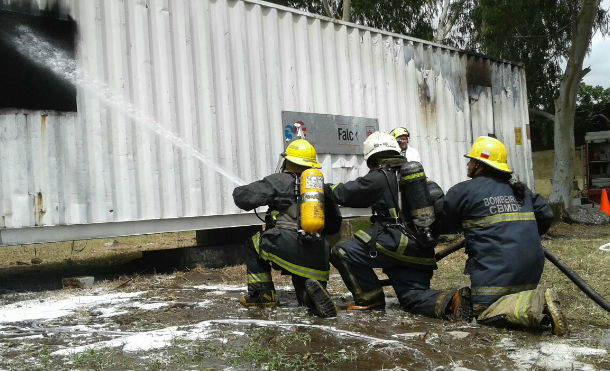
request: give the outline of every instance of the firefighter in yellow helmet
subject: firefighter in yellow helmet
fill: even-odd
[[[471,179],[451,187],[443,199],[443,211],[442,222],[445,232],[463,230],[466,242],[466,252],[468,256],[465,272],[470,275],[471,285],[456,292],[451,299],[451,306],[456,312],[462,306],[471,302],[473,314],[480,323],[504,327],[536,328],[549,323],[554,334],[563,334],[568,327],[559,309],[559,303],[554,290],[538,287],[545,259],[540,237],[550,227],[553,217],[550,207],[542,197],[530,191],[526,185],[511,178],[512,170],[508,167],[506,146],[496,138],[483,136],[476,139],[466,157],[470,159],[467,166],[467,174]]]
[[[247,307],[275,307],[278,303],[271,273],[272,267],[292,276],[293,283],[298,304],[308,306],[318,315],[324,317],[336,316],[336,309],[325,287],[329,276],[329,246],[322,236],[304,236],[299,233],[297,194],[298,180],[301,173],[310,168],[320,169],[314,147],[305,139],[297,139],[290,143],[283,154],[284,160],[280,172],[269,175],[260,180],[247,185],[236,187],[233,192],[234,203],[240,208],[248,211],[260,206],[268,205],[269,209],[265,218],[266,226],[265,231],[256,233],[248,242],[246,262],[247,270],[248,293],[240,298],[240,303]],[[341,218],[337,207],[329,204],[325,209],[325,229],[322,233],[335,233],[340,229]]]

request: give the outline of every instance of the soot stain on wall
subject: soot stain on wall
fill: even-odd
[[[74,58],[75,50],[76,25],[73,20],[62,20],[44,15],[40,16],[33,16],[0,10],[0,108],[9,108],[41,110],[76,111],[76,89],[72,84],[55,75],[48,69],[31,60],[17,50],[13,44],[12,40],[19,36],[17,26],[24,25],[56,47],[61,49],[67,55]]]

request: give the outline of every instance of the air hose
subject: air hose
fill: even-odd
[[[562,261],[559,258],[543,247],[545,257],[559,269],[563,273],[583,292],[592,300],[602,308],[608,312],[610,312],[610,302],[608,301],[598,293],[590,286],[575,272],[571,269]],[[458,242],[436,253],[435,256],[436,261],[439,261],[449,255],[459,250],[465,246],[465,239],[463,239]],[[379,280],[383,286],[391,285],[390,279]]]

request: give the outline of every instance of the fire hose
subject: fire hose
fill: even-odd
[[[551,262],[563,273],[582,291],[592,300],[602,308],[608,312],[610,312],[610,303],[590,286],[579,276],[563,262],[560,259],[545,248],[543,248],[545,256]]]
[[[577,274],[555,255],[543,247],[545,257],[552,263],[578,287],[583,292],[592,300],[607,312],[610,312],[610,302],[598,293]],[[435,258],[437,262],[449,255],[465,247],[465,239],[461,239],[460,241],[451,245],[446,248],[435,253]],[[383,286],[389,286],[391,284],[389,279],[380,280]]]

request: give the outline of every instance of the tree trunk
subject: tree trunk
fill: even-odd
[[[574,128],[574,120],[578,87],[583,76],[587,73],[589,69],[582,70],[583,61],[592,36],[592,31],[600,0],[583,0],[581,8],[576,18],[575,32],[572,36],[566,69],[559,87],[559,93],[554,100],[555,108],[554,133],[554,147],[555,151],[553,175],[549,203],[554,204],[560,204],[564,209],[569,206],[573,180]]]
[[[442,43],[446,36],[449,31],[450,27],[448,27],[449,15],[449,9],[451,1],[449,0],[443,0],[441,6],[442,9],[439,18],[437,28],[435,32],[433,41],[437,43]]]
[[[322,0],[323,7],[324,11],[328,17],[333,18],[335,18],[335,12],[328,0]]]
[[[343,0],[343,11],[342,20],[347,22],[351,22],[351,0]]]
[[[461,0],[455,1],[452,5],[452,0],[443,0],[441,6],[441,12],[438,23],[437,28],[434,35],[433,41],[436,43],[443,44],[443,42],[455,24],[461,12],[465,2],[465,0]]]

